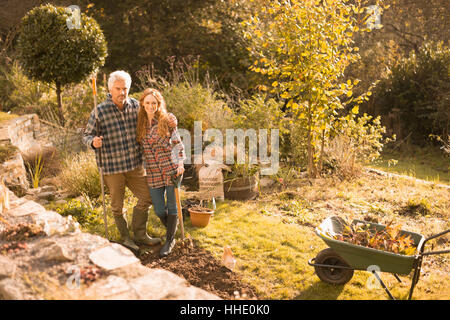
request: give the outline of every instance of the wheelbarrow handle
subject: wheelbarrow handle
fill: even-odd
[[[450,253],[450,250],[443,250],[441,251],[437,251],[425,252],[421,254],[424,256],[438,254],[445,254]]]
[[[447,229],[447,230],[432,236],[428,237],[424,242],[426,242],[430,240],[441,236],[450,232],[450,229]]]
[[[334,265],[321,264],[315,263],[315,258],[311,258],[313,259],[308,260],[308,264],[311,266],[317,267],[321,267],[337,269],[356,270],[353,268],[348,266]]]
[[[431,240],[444,235],[450,232],[450,229],[448,229],[442,232],[431,236],[425,239],[423,242],[421,250],[421,254],[425,256],[427,255],[440,254],[450,253],[450,250],[435,251],[427,252],[423,252],[425,245],[425,243]]]

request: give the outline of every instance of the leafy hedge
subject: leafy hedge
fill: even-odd
[[[450,117],[449,101],[450,95],[450,49],[441,43],[427,42],[416,52],[411,52],[409,56],[399,61],[392,69],[389,76],[378,83],[374,91],[374,105],[376,110],[380,110],[382,115],[387,115],[391,113],[397,113],[397,118],[400,122],[400,128],[396,128],[396,132],[401,131],[403,138],[410,135],[412,143],[423,143],[431,133],[447,136]]]

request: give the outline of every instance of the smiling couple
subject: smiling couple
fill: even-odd
[[[177,130],[177,119],[173,114],[167,112],[164,98],[158,90],[150,88],[146,89],[141,95],[139,101],[128,96],[131,84],[131,77],[126,71],[116,71],[110,74],[108,81],[108,87],[109,93],[105,101],[96,106],[99,125],[96,126],[95,110],[92,111],[83,135],[83,143],[95,151],[97,164],[99,166],[99,155],[102,159],[103,178],[111,196],[111,209],[123,244],[133,250],[139,250],[138,244],[154,246],[162,242],[161,238],[151,238],[147,233],[147,228],[149,208],[152,203],[156,214],[166,228],[166,240],[159,253],[161,257],[167,256],[175,244],[175,234],[178,222],[174,183],[178,184],[182,177],[184,170],[183,162],[185,158],[184,148]],[[126,186],[138,200],[136,205],[133,209],[132,222],[133,239],[131,239],[126,219],[122,213]]]

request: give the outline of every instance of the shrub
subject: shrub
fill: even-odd
[[[409,198],[405,206],[404,206],[397,211],[398,214],[405,215],[415,216],[419,215],[423,216],[427,216],[431,215],[432,211],[431,205],[430,204],[428,200],[424,198],[417,198],[413,197],[415,198]]]
[[[60,214],[66,217],[70,215],[83,227],[89,227],[104,223],[96,210],[87,204],[77,199],[72,199],[61,208],[55,210]]]
[[[93,198],[101,196],[101,188],[98,168],[95,160],[95,156],[93,152],[87,151],[89,152],[83,152],[67,158],[63,162],[63,167],[60,175],[61,185],[74,196],[85,194]]]
[[[235,127],[244,129],[255,129],[258,134],[258,129],[268,129],[267,134],[270,136],[272,129],[279,129],[279,144],[280,156],[282,159],[288,157],[292,152],[289,138],[291,134],[289,121],[284,112],[282,111],[283,103],[272,98],[268,98],[266,94],[255,94],[250,98],[241,100],[239,103],[239,109],[235,114],[233,118],[234,124]],[[270,148],[271,140],[269,137],[267,140],[268,148]]]
[[[29,114],[33,113],[38,115],[40,119],[43,119],[55,123],[59,123],[59,118],[57,110],[56,97],[56,92],[52,87],[40,81],[30,79],[25,75],[24,71],[17,61],[14,61],[9,69],[3,68],[1,76],[8,85],[9,94],[5,98],[4,103],[10,110],[17,114]]]
[[[394,115],[401,125],[395,131],[401,133],[401,137],[410,136],[413,143],[423,143],[431,133],[447,136],[450,117],[448,102],[450,95],[450,49],[441,43],[427,42],[416,52],[411,52],[409,56],[401,60],[393,66],[388,77],[377,84],[374,91],[374,106],[384,115]]]
[[[227,128],[231,128],[233,124],[233,112],[220,97],[221,96],[210,88],[197,83],[192,84],[187,82],[174,83],[170,84],[166,82],[162,88],[158,86],[151,86],[160,90],[166,102],[168,112],[173,113],[177,118],[179,128],[188,130],[193,134],[195,121],[202,121],[202,131],[211,128],[218,129],[222,131]],[[129,95],[138,100],[140,99],[142,92],[137,92]]]
[[[33,106],[37,106],[41,104],[41,97],[51,91],[50,87],[38,81],[31,80],[27,77],[17,61],[14,61],[9,67],[3,66],[0,71],[0,76],[4,84],[2,96],[3,96],[2,102],[4,106],[4,110],[11,110],[15,112],[20,113],[21,108],[29,108]]]
[[[286,153],[291,160],[290,162],[294,165],[305,167],[307,166],[307,161],[308,157],[307,154],[308,142],[307,121],[304,119],[297,119],[297,120],[289,122],[289,138],[288,143],[285,143],[286,146],[282,149],[282,153]]]
[[[168,110],[176,115],[179,123],[179,127],[193,132],[194,126],[194,121],[202,121],[202,129],[205,130],[209,128],[222,129],[230,128],[232,119],[232,110],[228,108],[225,102],[220,99],[219,95],[210,88],[204,86],[198,83],[193,83],[182,82],[173,84],[164,88],[162,93],[165,98]]]
[[[256,94],[250,98],[241,101],[239,113],[238,111],[233,120],[238,128],[269,129],[278,129],[283,133],[287,131],[286,125],[286,121],[284,117],[284,113],[281,109],[284,104],[272,98],[268,99],[266,95]]]
[[[8,77],[10,73],[11,66],[6,64],[0,63],[0,110],[5,111],[9,111],[11,110],[13,106],[10,101],[9,97],[14,89],[14,88]]]
[[[8,141],[7,143],[1,144],[0,145],[0,163],[2,163],[9,160],[18,152],[18,148],[14,146]]]
[[[173,59],[169,59],[171,73],[164,77],[155,75],[153,69],[144,67],[137,74],[142,89],[150,87],[160,90],[165,99],[168,111],[174,114],[178,120],[178,127],[193,132],[195,121],[202,121],[202,129],[214,128],[221,130],[232,127],[233,111],[228,107],[223,95],[216,90],[217,86],[215,82],[210,79],[208,74],[201,81],[199,75],[199,64],[198,60],[180,62],[176,63]],[[130,95],[138,100],[141,93]]]
[[[441,146],[440,148],[443,152],[445,156],[450,156],[450,135],[449,135],[445,138],[446,137],[442,138],[440,136],[431,134],[430,133],[429,138],[434,140],[441,144]]]
[[[64,110],[64,114],[66,121],[66,126],[70,128],[80,128],[85,126],[94,107],[94,100],[92,88],[91,79],[87,79],[77,84],[70,86],[66,86],[62,96]],[[97,84],[97,103],[100,103],[104,101],[108,92],[106,87]]]
[[[383,136],[387,129],[381,125],[380,117],[374,118],[366,114],[357,118],[355,114],[351,113],[348,116],[340,118],[336,126],[336,133],[331,139],[325,151],[325,161],[341,179],[351,178],[356,176],[361,172],[362,165],[370,163],[379,158],[381,152],[384,144],[396,138],[384,138]]]
[[[0,71],[0,75],[11,87],[9,95],[6,99],[5,104],[17,114],[28,114],[33,113],[37,114],[39,118],[53,123],[59,124],[59,118],[56,100],[56,90],[43,82],[28,79],[18,63],[14,62],[9,70],[4,69]],[[67,85],[62,93],[62,100],[64,116],[66,120],[66,127],[73,128],[84,127],[93,108],[94,101],[90,78],[74,85]],[[99,103],[106,99],[107,89],[103,86],[97,86],[97,102]]]

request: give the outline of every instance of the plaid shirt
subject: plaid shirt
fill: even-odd
[[[145,161],[144,160],[147,176],[147,181],[150,188],[159,188],[164,186],[173,185],[171,178],[176,174],[179,161],[184,161],[186,158],[184,150],[184,146],[176,128],[170,129],[171,137],[161,137],[158,133],[157,120],[153,118],[151,125],[148,126],[146,136],[143,142],[143,146]],[[177,122],[175,117],[173,114],[169,114],[172,118],[172,123],[176,124]]]
[[[142,148],[136,140],[137,126],[137,118],[139,107],[138,101],[132,98],[128,98],[121,112],[113,102],[109,93],[106,101],[97,106],[100,129],[97,133],[95,114],[94,110],[92,111],[83,135],[83,143],[95,151],[97,163],[99,167],[99,156],[101,152],[104,175],[126,172],[130,171],[142,166]],[[97,149],[93,148],[92,141],[95,136],[103,136],[102,147]]]

